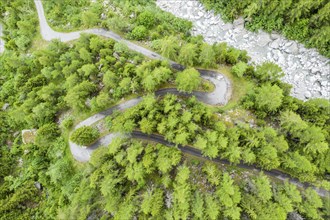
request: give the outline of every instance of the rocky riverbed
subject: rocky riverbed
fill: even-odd
[[[247,50],[249,55],[256,64],[266,61],[271,61],[281,66],[285,74],[284,81],[293,85],[292,95],[303,100],[320,97],[328,99],[330,94],[329,88],[330,84],[330,68],[329,59],[321,55],[314,49],[307,49],[301,44],[291,40],[286,39],[282,36],[276,33],[269,34],[262,31],[256,33],[248,31],[244,28],[244,20],[240,19],[236,20],[232,23],[225,23],[219,15],[215,15],[213,11],[206,11],[202,4],[195,0],[157,0],[157,4],[161,9],[169,12],[178,17],[186,19],[193,23],[192,35],[202,35],[207,43],[222,42],[226,42],[231,46],[241,49]]]

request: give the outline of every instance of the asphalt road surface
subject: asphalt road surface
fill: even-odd
[[[58,39],[63,42],[74,40],[79,38],[81,33],[89,33],[106,37],[126,44],[130,49],[140,53],[152,59],[157,59],[164,60],[165,58],[158,54],[124,39],[114,32],[102,29],[91,29],[67,33],[63,33],[57,32],[51,29],[46,20],[41,0],[34,0],[37,10],[39,19],[41,34],[44,39],[48,41],[55,39]],[[185,96],[195,95],[202,102],[212,105],[223,105],[227,103],[231,94],[231,87],[228,79],[223,75],[214,71],[198,69],[201,75],[201,77],[212,82],[215,86],[215,90],[210,93],[198,92],[194,92],[191,94],[182,93],[175,89],[166,89],[160,90],[155,93],[157,95],[163,95],[169,93]],[[90,147],[82,147],[70,142],[70,147],[73,157],[77,160],[83,162],[87,162],[94,150],[101,146],[106,146],[111,143],[112,139],[119,136],[119,134],[108,134],[100,139]],[[94,115],[79,123],[75,128],[76,129],[85,125],[90,125],[100,120],[109,115],[115,110],[123,110],[132,107],[141,102],[142,98],[140,97],[125,102]],[[282,180],[286,180],[299,187],[305,187],[312,186],[308,183],[302,183],[286,174],[277,170],[269,170],[271,171],[262,170],[267,175]],[[160,143],[167,146],[174,146],[174,144],[167,141],[161,136],[157,135],[147,135],[137,131],[128,134],[133,138],[143,139]],[[207,159],[224,164],[230,164],[229,161],[222,159],[211,159],[204,157],[198,149],[188,146],[177,146],[182,152]],[[248,165],[241,162],[238,167],[250,170],[261,171],[261,169],[253,165]],[[328,191],[313,187],[320,196],[324,197],[329,195]],[[170,61],[172,68],[179,70],[184,70],[183,66],[172,61]]]

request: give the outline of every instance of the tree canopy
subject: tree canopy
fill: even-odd
[[[75,143],[82,146],[88,146],[94,142],[99,138],[99,131],[95,128],[88,126],[83,126],[83,127],[76,129],[71,135],[70,140]]]
[[[176,79],[177,88],[181,91],[189,92],[191,93],[192,91],[197,89],[201,83],[200,73],[195,69],[193,68],[188,68],[190,69],[186,69],[183,71],[178,73]]]

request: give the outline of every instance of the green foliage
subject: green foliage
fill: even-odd
[[[68,0],[58,1],[53,0],[49,0],[44,2],[43,3],[44,8],[47,19],[52,22],[49,22],[51,26],[56,27],[60,29],[64,29],[69,30],[74,28],[78,28],[82,25],[85,27],[92,27],[96,25],[99,21],[99,17],[101,13],[102,9],[102,5],[98,3],[92,3],[88,0],[76,1],[73,2]],[[84,9],[83,13],[80,12]]]
[[[142,25],[147,28],[151,28],[155,25],[156,21],[155,14],[154,14],[150,11],[146,11],[142,12],[142,13],[138,15],[137,19],[137,23],[138,25]]]
[[[120,17],[114,16],[116,17],[110,17],[105,21],[103,21],[102,26],[107,29],[116,31],[123,32],[125,33],[130,31],[132,29],[130,24],[127,20]]]
[[[263,83],[268,82],[272,83],[277,81],[281,79],[280,78],[284,76],[284,74],[279,66],[273,63],[269,62],[265,62],[260,65],[258,65],[256,69],[253,73],[253,77],[255,77],[259,82]]]
[[[111,102],[110,95],[108,93],[104,92],[100,92],[98,96],[97,97],[93,97],[91,101],[91,107],[92,111],[96,111],[101,110],[108,106]]]
[[[4,177],[9,176],[12,170],[12,166],[14,165],[14,159],[13,161],[14,156],[11,152],[6,146],[2,146],[0,149],[0,156],[1,154],[0,163],[0,181],[2,182],[4,179]]]
[[[36,193],[37,195],[37,190],[34,185],[32,180],[28,181],[24,184],[24,185],[13,192],[7,192],[11,195],[6,198],[1,197],[0,203],[1,218],[6,219],[14,219],[18,217],[18,216],[23,219],[26,218],[33,216],[36,211],[36,210],[31,207],[31,205],[37,205],[39,201],[38,197],[35,197]]]
[[[4,31],[5,29],[3,38],[5,41],[5,47],[10,50],[26,51],[30,48],[33,39],[36,33],[36,28],[38,25],[38,21],[36,12],[33,8],[34,4],[32,0],[17,0],[13,1],[3,1],[1,5],[0,18],[3,25]]]
[[[295,137],[303,136],[302,135],[302,131],[306,129],[307,129],[308,125],[306,122],[301,119],[301,117],[293,112],[289,111],[284,111],[286,112],[282,112],[281,117],[281,126],[285,131],[290,132],[291,135]]]
[[[212,46],[206,43],[205,43],[201,46],[201,50],[199,60],[201,64],[204,68],[210,68],[215,67],[216,63],[216,55],[214,51]]]
[[[329,121],[330,117],[328,113],[329,107],[330,109],[330,104],[327,100],[323,99],[310,99],[299,106],[299,108],[297,111],[305,121],[312,123],[317,126],[323,126]]]
[[[239,58],[241,54],[240,50],[234,48],[230,48],[227,53],[226,60],[226,62],[232,65],[236,64],[237,62],[238,64]]]
[[[176,78],[176,82],[178,90],[188,92],[192,92],[192,91],[197,89],[199,86],[201,82],[201,80],[200,75],[198,71],[192,68],[188,69],[186,69],[183,71],[178,73]]]
[[[72,167],[70,162],[65,160],[58,160],[58,161],[51,165],[46,173],[46,175],[50,177],[50,181],[54,184],[64,184],[66,180],[67,181],[70,180],[66,177],[69,177],[71,172],[71,169]]]
[[[322,207],[322,201],[314,190],[310,188],[309,188],[305,191],[304,195],[304,199],[300,208],[301,212],[309,218],[314,219],[320,219],[321,217],[319,211],[318,213],[318,209]]]
[[[272,86],[268,84],[263,86],[262,86],[256,90],[255,103],[257,109],[262,110],[268,112],[276,111],[281,105],[282,104],[283,94],[282,90],[276,85]]]
[[[216,192],[219,199],[221,205],[224,206],[224,216],[229,217],[233,219],[240,219],[240,216],[241,208],[237,206],[239,205],[241,198],[241,194],[239,188],[240,187],[235,186],[233,181],[229,175],[228,173],[224,173],[222,182],[218,188],[217,192]]]
[[[155,192],[152,192],[146,191],[144,195],[143,196],[143,201],[141,204],[141,209],[145,215],[151,214],[151,216],[156,217],[160,214],[164,204],[164,198],[163,200],[164,194],[163,196],[164,192],[160,189],[156,189]]]
[[[218,201],[212,195],[208,194],[205,197],[205,211],[207,214],[208,218],[213,220],[218,219],[218,217],[220,213],[219,208],[218,210],[219,205]]]
[[[246,63],[242,62],[238,62],[237,64],[233,66],[231,71],[233,71],[231,72],[237,76],[237,77],[241,77],[245,74],[248,67],[248,65]]]
[[[86,109],[87,107],[85,103],[87,98],[94,92],[96,91],[96,86],[92,83],[87,81],[83,81],[83,82],[77,85],[68,91],[68,93],[64,100],[66,101],[68,105],[76,111],[80,111]]]
[[[213,185],[218,186],[220,183],[220,173],[215,164],[208,162],[207,164],[206,162],[203,168],[203,171],[207,174],[207,178],[209,182]]]
[[[177,57],[177,53],[179,49],[178,39],[177,38],[173,36],[168,36],[170,37],[166,37],[161,40],[155,41],[152,43],[154,44],[153,47],[161,53],[161,55],[167,58],[172,59],[176,59]]]
[[[174,81],[173,73],[167,62],[153,61],[144,62],[142,57],[132,52],[123,44],[89,35],[84,35],[70,46],[54,40],[47,48],[28,55],[10,51],[0,56],[0,104],[9,103],[10,108],[0,113],[0,141],[2,145],[0,153],[0,210],[4,219],[67,219],[131,219],[135,217],[141,219],[165,217],[180,219],[195,218],[224,219],[241,219],[241,212],[253,219],[285,219],[288,213],[294,211],[306,218],[320,219],[323,203],[311,188],[301,193],[291,184],[277,185],[262,175],[245,184],[238,176],[232,177],[213,163],[208,163],[203,166],[191,166],[176,147],[168,147],[128,140],[114,139],[108,148],[99,148],[92,156],[90,164],[81,165],[72,163],[67,144],[54,121],[62,112],[73,109],[75,114],[82,112],[97,111],[132,93],[154,92],[161,84]],[[234,74],[247,76],[257,82],[256,89],[243,103],[257,115],[266,118],[262,123],[249,125],[239,120],[223,123],[211,109],[191,98],[183,100],[171,95],[159,100],[150,95],[139,105],[109,120],[113,129],[128,132],[136,128],[148,134],[159,133],[167,140],[176,144],[197,146],[208,158],[222,157],[234,164],[240,162],[253,163],[265,169],[281,168],[304,181],[312,181],[330,171],[328,140],[329,117],[328,113],[329,103],[325,99],[300,102],[288,96],[290,88],[278,81],[283,73],[280,68],[270,63],[257,66],[256,70],[243,63],[248,60],[247,53],[230,48],[225,44],[206,45],[198,38],[188,38],[191,24],[161,11],[150,1],[124,1],[114,0],[116,11],[110,11],[102,23],[106,26],[115,25],[126,33],[141,35],[141,30],[151,33],[155,48],[170,59],[177,59],[183,64],[189,66],[201,64],[206,67],[214,67],[218,64],[236,64],[233,68]],[[51,24],[68,30],[74,27],[98,25],[103,5],[98,2],[82,1],[73,2],[48,0],[45,4],[48,18],[55,18]],[[0,2],[0,15],[8,10],[10,15],[5,18],[5,38],[9,49],[26,50],[37,25],[31,25],[36,19],[25,19],[36,15],[27,9],[34,3],[17,0],[9,2]],[[323,46],[327,35],[325,10],[316,10],[323,4],[304,2],[305,11],[290,16],[294,23],[287,26],[288,33],[303,38],[309,34],[306,30],[306,17],[310,12],[314,14],[309,21],[319,28],[315,33],[320,39],[310,38]],[[199,83],[199,75],[191,69],[186,69],[194,74],[178,73],[177,83],[179,89],[193,91]],[[26,127],[39,127],[35,144],[20,145],[21,137],[15,137],[15,133]],[[83,127],[70,137],[80,143],[91,143],[99,137],[91,127]],[[254,1],[245,13],[252,18],[260,12]],[[274,4],[268,9],[274,14],[276,7],[289,9],[291,3]],[[71,117],[62,122],[61,127],[68,129],[74,124]],[[279,22],[269,19],[267,29],[281,26]],[[125,17],[134,14],[128,21],[119,16],[118,11]],[[240,12],[232,9],[230,16],[236,16]],[[86,9],[84,13],[74,13],[82,8]],[[41,183],[41,189],[36,189],[37,183]],[[235,2],[231,7],[242,4]]]
[[[82,146],[88,146],[94,142],[99,138],[99,131],[95,128],[88,126],[84,126],[75,130],[71,135],[70,140],[75,143]]]
[[[329,48],[329,40],[328,36],[330,32],[329,25],[329,13],[330,4],[326,1],[309,1],[305,0],[289,1],[285,0],[273,1],[263,1],[261,2],[257,0],[242,1],[238,3],[234,0],[230,0],[221,2],[208,0],[202,0],[201,2],[210,10],[212,9],[221,14],[222,18],[232,21],[240,16],[246,17],[248,21],[244,25],[252,30],[264,29],[269,32],[274,31],[282,32],[288,38],[299,41],[309,47],[315,47],[325,56],[330,57]]]
[[[254,187],[252,191],[254,191],[253,192],[261,202],[266,203],[271,199],[272,195],[271,187],[269,179],[262,173],[260,173],[260,175],[256,177],[253,181]]]
[[[49,123],[51,124],[46,124],[41,127],[38,129],[35,142],[39,145],[42,146],[46,145],[50,142],[56,139],[56,138],[59,134],[59,130],[56,124],[54,123]]]
[[[180,50],[179,52],[178,61],[183,65],[187,67],[192,67],[196,61],[197,55],[197,47],[196,45],[191,43],[186,43],[188,44],[183,45]]]
[[[176,150],[169,148],[161,147],[159,150],[157,159],[156,160],[156,164],[160,172],[165,173],[169,172],[171,168],[179,163],[181,159],[181,154]]]
[[[213,136],[212,140],[208,141],[208,146],[210,150],[215,149],[216,153],[213,157],[217,156],[218,149],[213,146],[226,147],[226,139],[220,133],[214,131],[212,135],[202,131],[201,126],[210,122],[211,117],[211,113],[210,109],[197,102],[195,98],[191,98],[185,103],[186,107],[190,109],[189,111],[184,111],[180,100],[174,95],[166,95],[165,98],[159,101],[151,98],[147,98],[138,105],[119,115],[113,120],[113,131],[122,131],[128,121],[133,125],[131,128],[132,130],[137,127],[151,133],[157,132],[165,136],[165,139],[175,143],[184,145],[191,142],[195,137],[191,132],[197,132],[206,135]]]
[[[165,36],[175,35],[179,34],[184,37],[189,37],[189,32],[192,27],[191,22],[178,18],[171,14],[164,11],[159,8],[151,1],[134,1],[124,0],[120,1],[116,0],[109,3],[105,3],[98,1],[76,1],[73,3],[67,0],[59,2],[54,0],[50,0],[43,3],[46,16],[50,25],[56,29],[64,30],[81,29],[84,27],[88,27],[101,26],[106,29],[115,30],[127,35],[129,37],[136,40],[143,40],[150,36],[152,40],[161,39]]]
[[[141,40],[145,39],[148,34],[147,28],[145,26],[141,25],[139,25],[134,28],[130,34],[130,37],[135,40]]]
[[[226,62],[226,57],[228,56],[227,52],[228,54],[228,48],[227,43],[223,42],[224,43],[218,43],[213,45],[214,50],[216,55],[216,62],[220,64]]]
[[[309,19],[303,19],[289,25],[285,25],[282,31],[283,31],[283,33],[287,38],[297,40],[301,42],[305,43],[310,36],[309,31],[310,31],[308,25],[309,27]]]
[[[81,14],[82,17],[81,18],[83,26],[88,28],[91,27],[96,26],[99,21],[98,13],[97,15],[95,12],[90,11],[86,11]]]
[[[201,219],[205,216],[204,211],[205,211],[204,204],[203,194],[196,190],[195,193],[192,206],[192,212],[195,218],[200,219]]]

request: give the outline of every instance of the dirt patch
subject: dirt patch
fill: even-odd
[[[34,143],[36,134],[36,129],[29,129],[27,130],[22,130],[22,140],[24,144]]]

